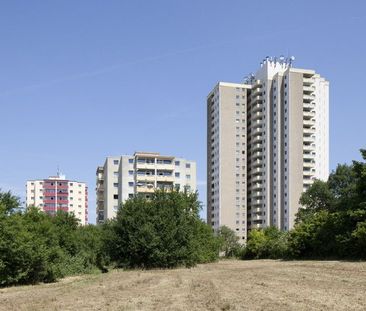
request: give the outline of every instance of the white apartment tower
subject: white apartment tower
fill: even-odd
[[[88,224],[88,188],[86,184],[87,183],[69,180],[63,175],[58,174],[57,176],[51,176],[47,179],[37,180],[29,180],[26,184],[26,207],[34,206],[39,208],[48,214],[53,215],[58,211],[63,211],[73,213],[79,220],[81,225],[85,225]]]
[[[107,157],[103,166],[97,168],[96,192],[97,200],[96,212],[97,216],[97,223],[101,223],[108,219],[115,217],[119,207],[123,202],[137,194],[143,195],[149,197],[157,189],[165,189],[169,191],[173,188],[183,190],[196,191],[196,162],[172,156],[165,156],[158,153],[146,152],[137,152],[133,155],[129,155],[113,157]]]
[[[293,227],[301,193],[307,189],[315,179],[327,180],[329,172],[329,121],[328,117],[329,103],[329,83],[313,70],[292,68],[292,58],[267,58],[262,62],[259,71],[247,78],[244,84],[219,83],[207,97],[208,140],[207,159],[208,166],[207,221],[216,229],[223,225],[230,226],[244,241],[248,230],[272,225],[286,231]]]

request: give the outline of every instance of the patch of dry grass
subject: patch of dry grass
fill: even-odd
[[[312,261],[293,261],[287,262],[266,260],[248,261],[237,261],[231,260],[203,265],[190,269],[135,271],[116,270],[106,274],[73,277],[64,279],[57,283],[7,288],[0,289],[0,310],[165,310],[326,310],[366,310],[366,262]]]

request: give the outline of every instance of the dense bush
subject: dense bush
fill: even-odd
[[[366,163],[362,162],[354,161],[352,165],[338,165],[337,169],[330,175],[328,182],[317,181],[301,197],[300,202],[304,208],[300,210],[294,230],[291,231],[289,238],[289,247],[290,255],[297,258],[359,258],[366,259]],[[362,156],[366,161],[366,151],[361,149]]]
[[[199,219],[199,204],[196,193],[157,191],[149,200],[139,196],[127,200],[119,210],[116,219],[110,223],[112,232],[108,233],[111,240],[107,243],[111,257],[118,266],[127,267],[140,267],[149,268],[158,267],[169,268],[179,266],[192,266],[201,262],[213,261],[217,258],[219,245],[210,228]]]
[[[23,213],[17,210],[19,206],[19,201],[9,193],[0,193],[0,285],[21,284],[53,281],[60,277],[73,274],[90,272],[101,266],[105,257],[102,251],[101,229],[94,226],[78,226],[78,221],[73,215],[61,212],[52,217],[33,207],[28,209]]]
[[[220,250],[223,256],[228,257],[236,257],[240,256],[240,253],[242,249],[240,244],[239,243],[239,238],[233,230],[226,226],[221,226],[218,232],[218,237],[220,244]]]
[[[302,207],[298,212],[294,228],[287,234],[279,232],[271,227],[261,231],[251,231],[244,252],[244,258],[335,258],[366,259],[366,162],[353,161],[352,165],[338,165],[335,171],[331,173],[327,182],[315,181],[309,189],[301,195],[300,202]],[[361,150],[362,156],[366,161],[366,150]]]
[[[269,227],[262,230],[254,230],[250,231],[247,244],[242,254],[242,258],[247,259],[260,259],[265,258],[276,259],[283,258],[287,256],[287,241],[288,233],[281,231],[274,227]]]

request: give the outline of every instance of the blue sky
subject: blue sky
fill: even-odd
[[[296,57],[295,66],[314,69],[330,81],[330,158],[331,170],[338,164],[360,158],[358,149],[366,147],[366,101],[364,96],[366,64],[366,1],[360,1],[187,1],[92,1],[0,1],[0,187],[24,197],[26,180],[46,177],[55,174],[58,164],[68,178],[87,182],[90,190],[89,220],[95,222],[95,171],[108,155],[132,154],[135,150],[152,151],[185,157],[197,161],[200,198],[205,202],[206,186],[206,138],[205,97],[218,81],[241,82],[248,73],[255,72],[264,56],[292,55]]]

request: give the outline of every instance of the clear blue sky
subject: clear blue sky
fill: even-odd
[[[26,180],[46,177],[55,173],[58,165],[68,178],[87,182],[90,190],[89,213],[91,222],[95,222],[95,171],[108,155],[130,154],[137,150],[153,151],[185,157],[198,162],[198,181],[201,200],[205,202],[206,162],[206,135],[205,96],[218,81],[241,82],[245,75],[256,70],[263,57],[287,54],[296,56],[295,66],[314,69],[330,81],[330,156],[331,170],[338,164],[360,158],[358,149],[366,146],[366,5],[366,1],[187,1],[91,1],[24,1],[0,1],[0,187],[24,197]]]

